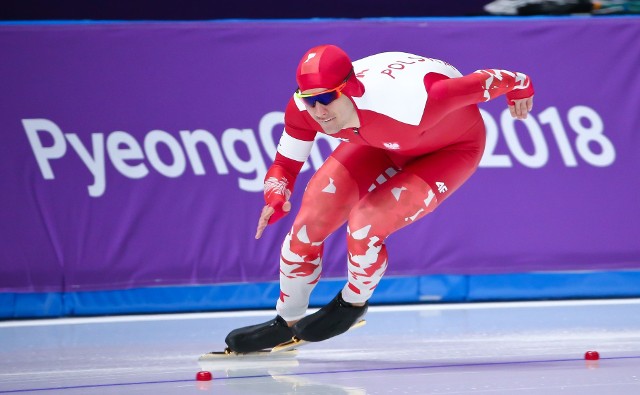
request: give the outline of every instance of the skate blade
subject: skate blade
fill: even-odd
[[[295,336],[290,340],[280,344],[271,349],[270,353],[281,353],[286,352],[297,351],[294,349],[307,344],[311,342],[309,342],[298,338]],[[359,321],[350,327],[346,332],[362,327],[367,323],[365,319]]]
[[[269,352],[271,354],[277,354],[286,352],[297,351],[296,348],[306,344],[309,342],[300,339],[294,336],[291,340],[280,344],[272,348]]]
[[[241,353],[233,351],[227,348],[223,351],[216,351],[207,353],[200,356],[198,360],[201,361],[208,361],[226,359],[255,359],[269,357],[273,357],[272,350],[262,350],[253,352]],[[297,350],[289,350],[291,351],[279,353],[278,357],[295,357],[297,354]]]

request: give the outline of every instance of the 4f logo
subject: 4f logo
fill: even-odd
[[[443,193],[447,191],[448,189],[444,183],[442,182],[436,182],[436,187],[437,185],[438,191],[439,193]]]

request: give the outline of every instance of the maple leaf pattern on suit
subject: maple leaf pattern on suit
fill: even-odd
[[[283,177],[279,179],[274,177],[270,177],[264,181],[264,192],[267,197],[272,194],[276,194],[284,196],[286,200],[289,200],[291,193],[291,191],[287,188],[288,184],[288,180]]]

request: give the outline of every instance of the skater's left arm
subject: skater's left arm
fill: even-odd
[[[526,118],[533,106],[534,88],[530,77],[523,73],[497,69],[483,69],[462,77],[452,78],[432,73],[426,75],[424,81],[428,94],[428,99],[423,121],[432,124],[436,123],[448,113],[465,106],[491,100],[505,94],[511,115],[515,118],[522,119]]]

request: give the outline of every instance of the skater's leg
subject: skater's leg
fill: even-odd
[[[409,171],[401,171],[391,181],[380,186],[359,202],[352,212],[349,218],[347,232],[348,270],[349,274],[347,283],[342,292],[343,297],[346,302],[354,304],[360,304],[365,302],[370,298],[387,268],[388,256],[385,240],[392,233],[418,220],[435,209],[438,203],[434,190],[422,179]]]
[[[381,179],[381,175],[387,168],[391,172],[393,164],[383,150],[370,147],[345,144],[341,144],[314,175],[307,186],[299,212],[289,233],[286,237],[281,250],[280,275],[281,292],[277,305],[277,311],[288,322],[292,323],[305,316],[310,294],[321,275],[322,253],[325,239],[333,232],[345,223],[352,209],[375,181]]]
[[[310,180],[305,191],[300,209],[289,232],[286,236],[281,248],[280,269],[280,294],[276,308],[279,315],[289,322],[298,320],[305,315],[310,294],[321,276],[322,255],[325,239],[346,221],[349,212],[358,199],[358,191],[352,178],[343,165],[330,157]]]

